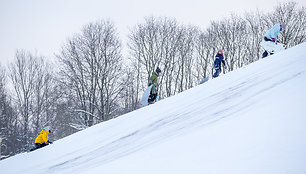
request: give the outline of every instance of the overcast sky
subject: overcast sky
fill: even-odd
[[[232,12],[241,15],[245,12],[258,10],[267,12],[272,11],[278,2],[285,2],[285,0],[0,0],[0,64],[5,65],[14,59],[16,49],[24,49],[28,51],[54,59],[54,54],[58,54],[63,43],[72,35],[80,32],[82,27],[87,24],[102,19],[108,19],[113,21],[120,34],[121,40],[125,43],[129,29],[134,27],[136,24],[144,22],[144,18],[152,15],[158,17],[163,16],[172,17],[185,24],[192,24],[204,29],[209,25],[210,21],[228,17]],[[306,6],[306,0],[296,0],[300,6]]]

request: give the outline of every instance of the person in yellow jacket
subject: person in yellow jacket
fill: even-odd
[[[51,134],[51,130],[50,126],[47,126],[43,129],[42,130],[35,140],[35,148],[31,149],[31,151],[38,149],[45,146],[49,144],[53,144],[48,140],[48,136],[50,132]]]

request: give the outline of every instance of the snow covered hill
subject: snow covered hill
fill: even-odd
[[[177,95],[161,101],[151,106],[145,107],[120,117],[97,125],[57,141],[51,145],[33,152],[20,154],[0,162],[0,174],[7,174],[129,174],[245,174],[306,174],[306,42],[295,47],[256,62],[245,67],[226,74]]]

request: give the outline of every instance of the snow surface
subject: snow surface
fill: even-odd
[[[295,47],[258,61],[245,67],[226,74],[177,95],[109,121],[97,125],[57,141],[46,147],[30,153],[19,154],[0,162],[0,174],[7,174],[102,174],[158,174],[163,173],[188,174],[306,174],[306,51],[306,42]]]

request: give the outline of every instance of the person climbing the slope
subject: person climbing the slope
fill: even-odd
[[[222,49],[219,49],[217,54],[216,54],[214,63],[215,73],[213,74],[213,78],[214,78],[218,77],[222,70],[221,67],[221,62],[223,65],[225,70],[227,67],[225,63]]]
[[[276,45],[279,41],[278,40],[278,33],[279,35],[280,31],[284,31],[286,29],[286,25],[284,24],[275,24],[274,26],[265,33],[264,38],[265,41],[269,41],[275,43]],[[267,57],[269,53],[265,50],[266,51],[262,54],[262,58],[263,58]],[[274,53],[270,53],[271,55]]]
[[[35,147],[29,151],[33,151],[35,150],[43,147],[47,145],[51,144],[53,143],[49,141],[48,138],[49,133],[51,133],[51,127],[49,126],[47,126],[43,129],[42,130],[35,140]]]
[[[149,77],[149,82],[148,86],[154,85],[153,86],[151,89],[150,95],[148,99],[148,103],[151,104],[152,104],[156,101],[157,95],[157,84],[158,86],[157,82],[158,78],[160,75],[161,71],[159,67],[157,67],[154,73],[153,71],[152,74],[150,78]]]

